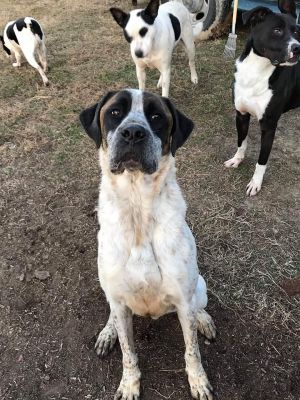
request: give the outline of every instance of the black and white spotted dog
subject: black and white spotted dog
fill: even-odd
[[[16,61],[12,65],[15,67],[21,67],[22,54],[30,65],[39,72],[42,78],[44,85],[48,85],[49,83],[48,79],[45,73],[47,72],[47,62],[45,42],[45,36],[41,26],[36,20],[30,17],[25,17],[17,20],[8,22],[4,30],[3,36],[0,37],[4,50],[9,57],[14,56]],[[41,66],[39,64],[36,60],[36,55],[38,56]]]
[[[80,118],[86,131],[100,149],[100,162],[102,175],[99,198],[98,218],[101,228],[98,234],[98,271],[101,285],[109,303],[111,312],[108,322],[99,335],[96,345],[96,353],[103,356],[111,350],[118,338],[123,354],[123,375],[115,399],[138,400],[140,391],[140,372],[133,339],[132,314],[156,318],[173,311],[177,312],[182,328],[186,349],[185,355],[186,367],[192,395],[195,399],[212,400],[212,390],[202,365],[197,338],[197,329],[209,338],[215,337],[215,329],[212,319],[204,309],[207,303],[206,284],[198,269],[195,240],[185,220],[186,205],[176,180],[175,152],[187,139],[193,128],[193,123],[173,106],[169,99],[138,90],[130,89],[109,93],[98,103],[82,112]]]
[[[129,14],[118,8],[111,8],[110,11],[116,21],[123,29],[124,35],[126,39],[130,44],[131,54],[136,66],[137,77],[139,85],[139,89],[145,89],[146,75],[145,71],[147,67],[156,68],[160,71],[160,78],[157,86],[162,88],[162,95],[168,98],[170,83],[172,54],[175,46],[181,40],[185,47],[187,52],[191,74],[191,81],[196,84],[198,81],[197,73],[195,67],[195,53],[194,36],[190,13],[180,0],[176,0],[170,1],[160,6],[160,0],[151,0],[146,8],[142,9],[132,10]]]
[[[276,13],[265,7],[258,7],[243,14],[244,23],[250,23],[252,28],[243,53],[237,61],[234,86],[234,102],[236,110],[236,125],[238,136],[238,149],[234,157],[225,162],[225,166],[236,168],[243,161],[247,146],[247,139],[250,116],[258,118],[261,130],[261,149],[253,177],[247,187],[247,195],[254,196],[260,191],[276,131],[278,121],[281,115],[287,111],[300,106],[300,66],[298,62],[300,54],[299,31],[296,25],[296,8],[294,0],[278,0],[278,6],[282,14]]]

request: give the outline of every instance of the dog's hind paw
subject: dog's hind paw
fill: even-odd
[[[201,373],[197,376],[191,375],[188,376],[191,392],[192,397],[199,400],[213,400],[213,389],[209,382],[205,373]]]
[[[11,65],[13,65],[13,67],[21,67],[21,64],[17,62],[15,62]]]
[[[103,357],[107,355],[113,348],[116,342],[117,338],[117,332],[115,328],[112,324],[107,324],[98,336],[95,346],[95,349],[98,356]]]
[[[215,339],[216,335],[216,328],[212,318],[204,309],[202,309],[197,312],[197,327],[201,334],[205,336],[206,338],[210,340]]]

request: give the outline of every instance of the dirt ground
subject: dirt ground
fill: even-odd
[[[13,68],[2,51],[0,55],[0,247],[0,400],[31,400],[100,400],[112,399],[121,377],[121,353],[118,345],[106,359],[99,359],[93,349],[96,335],[108,318],[108,307],[98,282],[96,264],[96,233],[98,228],[95,214],[99,177],[96,148],[79,126],[78,115],[81,109],[96,102],[107,90],[137,86],[135,72],[128,48],[120,30],[107,12],[109,6],[117,3],[129,9],[129,1],[77,1],[25,0],[21,2],[2,0],[0,15],[1,28],[10,19],[30,14],[40,20],[46,33],[49,57],[51,86],[45,89],[38,74],[25,63],[19,70]],[[256,198],[246,198],[245,189],[252,175],[258,154],[259,138],[257,122],[251,124],[249,156],[238,170],[226,171],[222,163],[235,152],[236,140],[231,93],[233,62],[222,60],[225,39],[200,43],[197,48],[198,86],[190,83],[186,57],[181,47],[174,53],[170,95],[179,108],[195,121],[196,127],[190,141],[177,153],[178,178],[188,204],[188,220],[198,243],[199,267],[207,282],[209,290],[209,310],[218,328],[218,339],[209,345],[199,338],[203,363],[219,400],[300,400],[300,184],[300,119],[299,110],[287,114],[281,119],[262,191]],[[139,318],[134,320],[135,341],[142,373],[142,400],[166,399],[191,399],[184,369],[183,340],[177,317],[169,315],[156,321]],[[147,88],[156,92],[157,71],[148,73]],[[240,50],[245,39],[243,33],[238,40]]]

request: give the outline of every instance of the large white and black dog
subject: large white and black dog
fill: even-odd
[[[80,118],[84,128],[100,149],[100,162],[102,173],[99,201],[98,217],[101,228],[98,234],[98,269],[100,282],[109,303],[111,312],[107,324],[100,334],[96,343],[97,353],[102,356],[112,349],[118,336],[123,355],[123,375],[115,399],[134,400],[139,399],[140,387],[140,372],[134,347],[132,321],[132,314],[156,318],[173,311],[177,312],[183,332],[186,348],[185,356],[187,373],[193,397],[202,400],[212,400],[212,390],[202,365],[197,338],[197,329],[210,339],[215,337],[215,328],[211,318],[204,309],[207,303],[206,283],[198,271],[195,240],[185,220],[186,205],[176,180],[174,153],[185,141],[193,129],[193,123],[173,106],[169,99],[138,90],[129,89],[116,92],[110,92],[98,103],[82,112]]]
[[[45,73],[47,72],[47,62],[45,42],[45,36],[41,26],[36,20],[30,17],[25,17],[17,20],[8,22],[4,30],[3,36],[0,36],[4,51],[6,52],[7,56],[14,56],[16,61],[12,65],[15,67],[21,67],[22,54],[30,65],[38,71],[42,78],[44,85],[48,85],[49,83],[48,79]],[[41,66],[37,63],[35,56],[37,53]]]
[[[261,149],[253,177],[247,187],[247,194],[253,196],[257,194],[261,188],[266,167],[272,146],[278,121],[282,113],[300,106],[300,66],[298,62],[300,54],[299,32],[296,23],[296,9],[294,0],[279,0],[278,4],[281,14],[273,12],[265,7],[258,7],[243,14],[244,23],[250,23],[252,28],[245,49],[236,63],[236,67],[234,87],[234,102],[236,110],[236,124],[238,136],[238,149],[234,157],[225,163],[226,167],[238,167],[244,158],[247,146],[247,138],[250,116],[258,118],[261,130]]]
[[[160,0],[151,0],[145,9],[132,10],[129,14],[118,8],[111,8],[110,11],[116,21],[123,29],[124,35],[126,39],[130,44],[131,54],[136,66],[137,77],[139,85],[139,89],[145,89],[146,75],[145,71],[147,67],[156,68],[160,71],[160,78],[157,86],[162,88],[162,95],[168,98],[170,83],[172,54],[175,46],[181,39],[187,52],[191,74],[191,81],[196,84],[198,81],[197,73],[195,67],[195,48],[193,31],[190,14],[186,7],[183,5],[181,0],[170,1],[160,6]]]

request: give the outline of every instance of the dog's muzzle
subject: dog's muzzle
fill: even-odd
[[[151,145],[151,134],[144,126],[137,124],[130,124],[132,125],[127,125],[121,128],[116,132],[117,138],[115,144],[114,155],[111,160],[111,172],[118,174],[122,173],[126,170],[131,172],[136,171],[140,171],[149,174],[151,174],[155,172],[157,168],[157,161],[155,158],[155,152]]]

